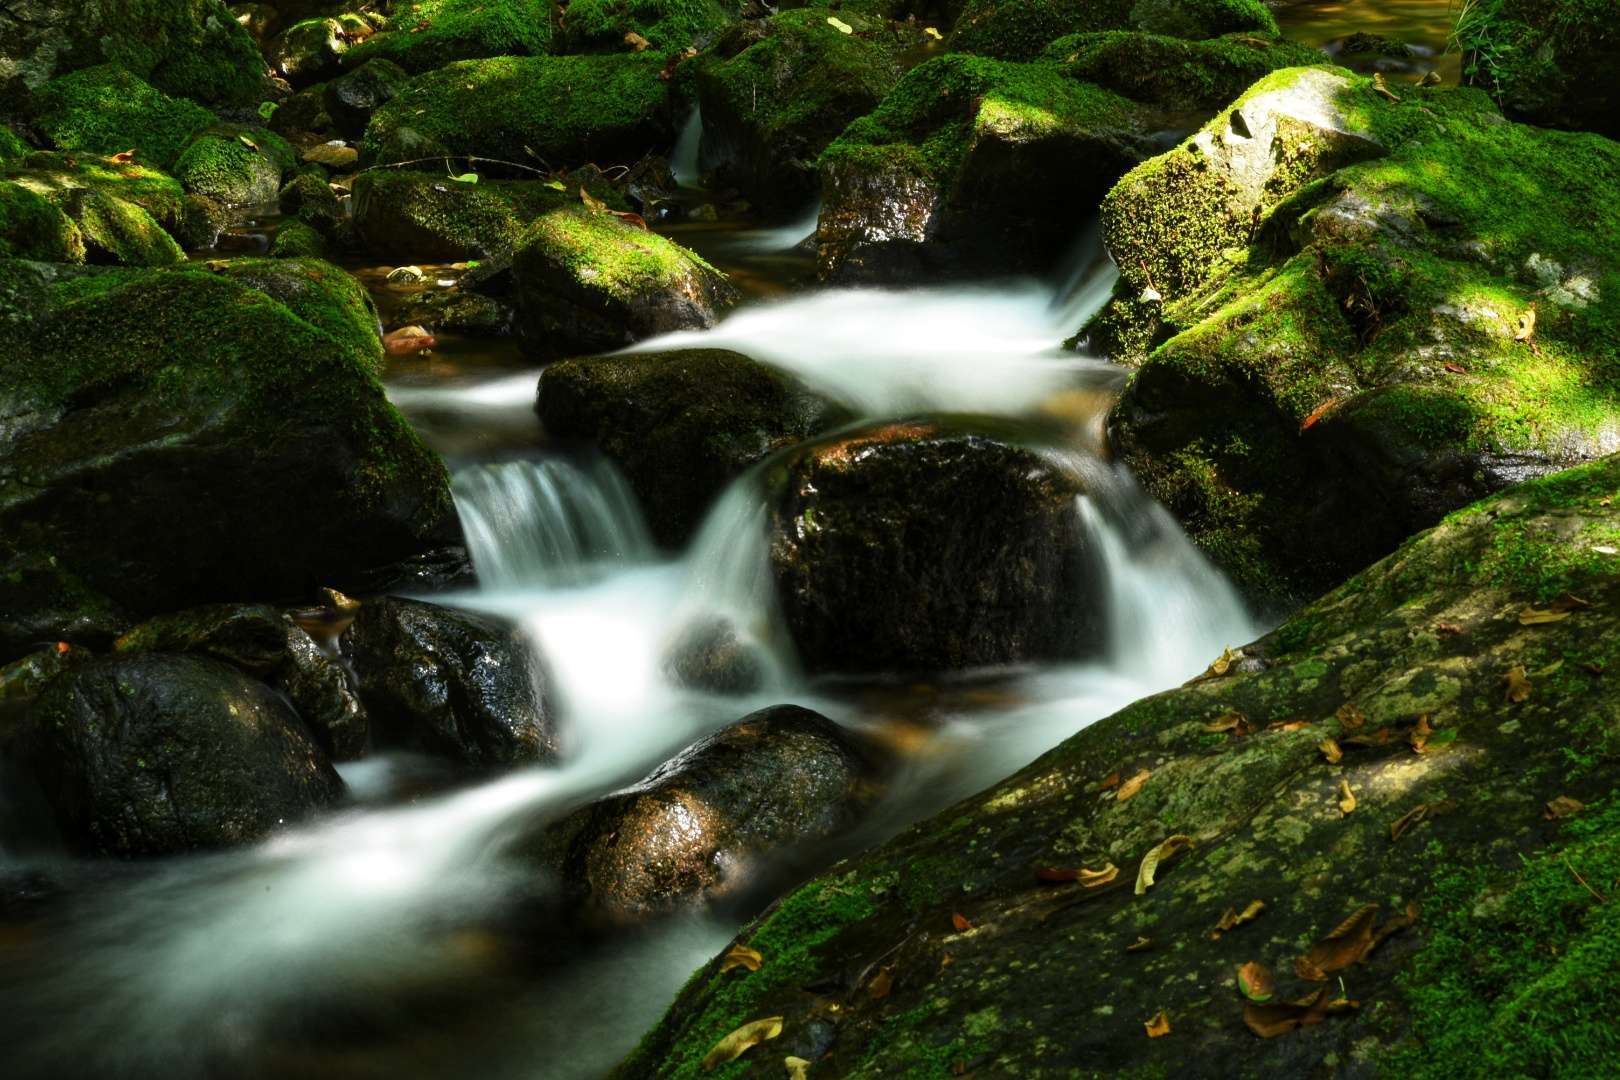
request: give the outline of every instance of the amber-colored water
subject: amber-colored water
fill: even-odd
[[[1390,77],[1419,78],[1431,70],[1438,71],[1447,84],[1455,84],[1460,74],[1460,57],[1446,50],[1455,15],[1455,0],[1287,0],[1273,11],[1286,37],[1325,49],[1339,62],[1360,71],[1382,70]],[[1403,58],[1382,58],[1346,54],[1339,48],[1346,38],[1357,33],[1377,35],[1410,47],[1413,55]]]

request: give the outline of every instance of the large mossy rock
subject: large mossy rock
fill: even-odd
[[[552,40],[551,4],[546,0],[416,0],[398,4],[382,30],[347,51],[342,59],[346,67],[364,64],[376,59],[385,59],[416,75],[455,61],[503,56],[543,55],[549,52]]]
[[[1243,36],[1197,41],[1132,31],[1070,34],[1050,42],[1042,58],[1061,64],[1070,76],[1096,84],[1131,99],[1176,113],[1208,114],[1224,108],[1264,75],[1277,69],[1319,63],[1325,58],[1320,50],[1278,39]]]
[[[142,266],[166,266],[182,261],[183,251],[171,233],[178,231],[182,215],[182,190],[172,178],[149,167],[81,154],[36,152],[0,167],[0,189],[7,208],[0,232],[11,256],[70,263],[90,262]]]
[[[819,433],[845,418],[843,411],[787,375],[738,353],[713,348],[572,359],[551,365],[541,375],[538,409],[543,427],[552,437],[590,442],[615,462],[636,494],[655,538],[664,546],[678,546],[690,538],[725,487],[748,468],[775,451]]]
[[[258,206],[276,202],[285,176],[292,172],[298,161],[297,152],[281,136],[262,128],[227,125],[213,128],[197,136],[176,160],[172,172],[187,193],[206,197],[228,206]]]
[[[35,89],[54,77],[104,63],[117,64],[164,91],[211,104],[240,105],[256,103],[263,93],[264,62],[250,34],[231,16],[222,0],[51,0],[47,2],[12,4],[0,22],[0,87],[13,94],[21,88]]]
[[[49,684],[31,706],[21,749],[24,765],[39,783],[66,839],[81,851],[122,856],[154,855],[248,843],[341,797],[344,785],[288,702],[264,685],[218,661],[190,656],[139,654],[98,659],[72,669]]]
[[[542,355],[556,356],[618,348],[662,333],[711,328],[741,297],[727,277],[693,252],[641,226],[627,222],[609,212],[576,206],[549,211],[534,221],[518,240],[511,264],[520,328],[530,349]]]
[[[554,871],[593,913],[614,921],[631,921],[681,906],[717,898],[748,884],[752,863],[847,829],[875,793],[873,762],[836,723],[808,709],[784,704],[756,712],[692,745],[633,786],[590,803],[514,847]]]
[[[321,100],[326,112],[343,135],[354,140],[361,137],[373,113],[393,98],[409,80],[410,75],[404,68],[390,60],[378,58],[363,63],[321,86]]]
[[[1262,0],[967,0],[947,41],[951,49],[1006,60],[1030,60],[1040,55],[1049,43],[1065,35],[1111,31],[1134,31],[1186,39],[1208,39],[1230,34],[1276,38],[1279,26]]]
[[[559,743],[555,715],[547,695],[547,678],[530,637],[502,619],[394,596],[367,601],[341,637],[343,651],[358,676],[361,697],[369,714],[373,736],[378,743],[422,751],[470,765],[487,766],[518,764],[548,760],[556,754]]]
[[[352,32],[368,25],[357,16],[345,15],[337,17],[316,17],[295,22],[280,33],[267,50],[268,56],[275,69],[294,86],[306,87],[332,77],[340,72],[343,58],[350,46]]]
[[[193,102],[161,92],[118,65],[107,64],[82,70],[48,82],[35,95],[36,125],[59,150],[110,156],[134,149],[138,163],[168,170],[196,133],[215,123],[213,115]]]
[[[1103,203],[1104,237],[1123,275],[1118,297],[1090,327],[1093,344],[1139,366],[1111,420],[1114,445],[1141,480],[1250,594],[1282,599],[1310,595],[1343,579],[1448,512],[1518,480],[1620,449],[1620,234],[1620,146],[1596,136],[1549,132],[1506,122],[1478,91],[1399,89],[1389,100],[1369,80],[1314,67],[1271,75],[1188,142],[1128,175]]]
[[[1057,63],[1019,64],[957,54],[935,58],[908,72],[873,112],[853,122],[819,158],[824,199],[817,238],[821,276],[842,281],[888,280],[967,273],[1005,273],[1049,268],[1071,245],[1083,219],[1114,180],[1153,152],[1142,108],[1108,90],[1068,77]]]
[[[545,211],[579,203],[578,197],[561,193],[536,180],[458,182],[444,175],[401,170],[374,170],[357,176],[353,190],[354,231],[363,248],[375,257],[397,263],[449,262],[509,255],[531,221]]]
[[[51,200],[26,186],[10,180],[0,181],[0,258],[16,258],[69,263],[83,262],[86,253],[84,239],[76,224]]]
[[[805,447],[785,463],[786,479],[773,501],[770,526],[771,565],[783,614],[806,670],[813,672],[937,671],[1078,656],[1096,641],[1101,613],[1097,574],[1077,504],[1080,480],[1052,460],[1000,438],[930,421],[881,425]]]
[[[362,288],[338,268],[313,260],[241,261],[219,274],[203,270],[86,272],[12,260],[0,268],[0,403],[0,608],[8,609],[0,651],[14,650],[11,626],[73,629],[95,594],[105,609],[150,614],[196,603],[304,595],[316,585],[358,583],[370,572],[454,540],[456,528],[444,467],[387,401],[377,376],[383,361],[373,310]]]
[[[1594,893],[1620,874],[1620,703],[1611,684],[1620,656],[1620,457],[1526,484],[1451,517],[1244,651],[1246,662],[1135,704],[1083,730],[1014,776],[798,888],[737,936],[763,958],[758,972],[721,971],[718,958],[698,972],[618,1074],[625,1077],[779,1076],[784,1054],[812,1059],[812,1075],[867,1077],[919,1075],[1296,1076],[1324,1068],[1364,1076],[1601,1076],[1614,1051],[1616,909]],[[780,1015],[780,1037],[719,1070],[701,1069],[708,1050],[744,1022]],[[1271,1005],[1247,1013],[1272,1039],[1250,1030],[1236,972],[1252,960],[1276,975]],[[1160,862],[1150,888],[1137,886],[1145,857],[1174,836],[1191,843]],[[1566,824],[1550,820],[1549,801],[1566,797],[1589,806]],[[1103,871],[1101,882],[1050,884],[1051,871]],[[1376,905],[1320,949],[1315,947],[1366,905]],[[1143,1025],[1162,1013],[1169,1033],[1154,1039]],[[1315,977],[1295,972],[1299,956],[1310,955]],[[1320,992],[1318,1010],[1286,1005]],[[1369,952],[1375,926],[1390,933]],[[1253,903],[1259,917],[1232,925]]]
[[[884,35],[858,36],[842,33],[828,24],[824,8],[786,11],[769,19],[739,23],[726,32],[697,63],[695,84],[703,122],[699,161],[704,173],[712,173],[720,184],[733,187],[766,213],[783,214],[802,210],[814,200],[818,186],[816,163],[820,154],[850,122],[871,111],[898,80],[902,71]]]
[[[603,166],[633,163],[650,150],[669,147],[675,139],[670,83],[660,79],[664,58],[652,53],[628,55],[511,57],[456,62],[413,79],[388,103],[374,113],[362,143],[362,164],[373,164],[449,156],[477,155],[529,167],[570,168],[591,162]]]
[[[707,46],[719,32],[739,17],[743,4],[738,0],[571,0],[560,8],[555,48],[559,52],[618,52],[632,46],[626,35],[635,34],[648,44],[641,47],[659,55]]]
[[[1612,6],[1603,0],[1485,0],[1462,7],[1455,31],[1457,44],[1465,53],[1465,74],[1469,82],[1493,94],[1509,117],[1538,125],[1598,132],[1620,138],[1620,70],[1612,61],[1620,46],[1620,23]]]

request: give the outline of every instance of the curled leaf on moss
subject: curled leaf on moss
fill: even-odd
[[[707,1070],[712,1070],[720,1065],[734,1060],[758,1044],[778,1037],[783,1030],[784,1017],[776,1016],[753,1021],[743,1025],[719,1040],[703,1059],[703,1067]]]
[[[1194,845],[1192,837],[1182,834],[1174,834],[1153,848],[1144,856],[1140,865],[1135,887],[1135,895],[1144,895],[1155,883],[1155,875],[1161,865],[1182,852],[1191,849]]]

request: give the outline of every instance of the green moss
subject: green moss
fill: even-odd
[[[1474,0],[1458,6],[1453,44],[1465,55],[1464,78],[1490,91],[1509,115],[1546,125],[1599,131],[1612,137],[1620,132],[1613,105],[1620,92],[1620,76],[1609,59],[1620,45],[1620,28],[1609,0]]]
[[[339,268],[315,258],[294,258],[287,261],[243,258],[230,260],[218,273],[224,277],[272,298],[305,322],[323,331],[334,340],[353,344],[358,362],[369,374],[380,375],[384,365],[379,340],[379,319],[374,301],[361,283]]]
[[[31,152],[31,147],[7,125],[0,123],[0,166],[22,157]]]
[[[1039,56],[1048,43],[1064,35],[1127,28],[1132,0],[968,0],[952,30],[948,43],[951,49],[1007,60],[1027,60]]]
[[[1413,1020],[1415,1040],[1387,1063],[1392,1073],[1420,1080],[1435,1078],[1531,1076],[1598,1077],[1610,1074],[1620,1047],[1620,1031],[1612,1021],[1620,1002],[1620,906],[1600,900],[1620,879],[1620,800],[1612,795],[1566,823],[1563,837],[1510,871],[1474,866],[1444,866],[1424,910],[1429,933],[1402,983]]]
[[[180,246],[149,212],[136,204],[103,192],[91,192],[78,201],[74,216],[85,241],[88,256],[94,261],[108,260],[127,266],[167,266],[183,261],[184,254]]]
[[[41,132],[62,150],[111,155],[135,148],[140,160],[164,169],[170,167],[192,136],[215,121],[211,113],[189,102],[171,97],[120,67],[110,64],[82,70],[50,81],[36,91],[36,121]]]
[[[953,175],[963,162],[973,136],[983,128],[1018,128],[1026,138],[1066,129],[1131,128],[1136,116],[1132,103],[1108,91],[1067,77],[1056,64],[1012,63],[958,54],[937,57],[909,71],[871,114],[854,121],[822,155],[822,166],[849,164],[871,169],[896,169],[936,180]]]
[[[501,56],[542,55],[550,51],[552,41],[551,6],[548,0],[413,0],[398,5],[381,32],[348,50],[344,57],[344,67],[353,67],[378,57],[390,59],[412,73],[422,73],[454,61]]]
[[[121,0],[81,6],[73,33],[87,39],[81,53],[123,67],[164,92],[211,104],[247,105],[258,101],[262,96],[264,62],[250,34],[229,13],[222,0]]]
[[[1209,38],[1231,33],[1254,33],[1276,36],[1280,31],[1269,9],[1259,0],[1138,0],[1131,10],[1131,22],[1134,27],[1151,33],[1190,38]]]
[[[702,47],[715,34],[739,17],[739,5],[733,0],[569,0],[561,16],[560,52],[621,51],[629,47],[624,40],[626,33],[637,33],[651,43],[654,52],[676,51],[692,46]]]
[[[26,187],[10,181],[0,181],[0,258],[20,258],[54,262],[82,262],[85,256],[84,239],[77,226],[52,202]]]
[[[178,225],[183,213],[184,192],[173,178],[150,167],[79,154],[36,152],[13,164],[3,175],[66,208],[85,190],[110,194],[144,209],[166,227]]]
[[[414,79],[373,115],[362,144],[362,162],[370,163],[477,154],[536,167],[565,168],[591,161],[603,166],[633,162],[649,149],[673,141],[668,83],[659,79],[664,58],[651,53],[616,56],[512,57],[457,62]]]
[[[275,201],[280,188],[282,177],[296,165],[297,153],[280,136],[261,128],[242,128],[227,126],[204,132],[190,144],[175,163],[173,173],[187,192],[213,198],[230,205],[255,205]]]
[[[517,242],[519,252],[535,244],[551,260],[565,268],[571,277],[615,299],[626,299],[666,287],[670,281],[684,277],[695,267],[717,274],[713,267],[694,253],[657,234],[627,226],[609,214],[592,212],[576,205],[546,212],[532,223]]]
[[[269,252],[272,258],[320,257],[326,253],[327,246],[325,238],[314,228],[300,221],[292,221],[284,224],[277,230]]]
[[[1322,62],[1321,51],[1285,41],[1249,37],[1197,41],[1137,32],[1115,32],[1070,34],[1051,42],[1043,52],[1043,58],[1064,64],[1073,77],[1092,82],[1136,100],[1179,110],[1212,110],[1225,106],[1266,73],[1282,68]]]

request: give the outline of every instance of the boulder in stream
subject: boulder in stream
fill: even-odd
[[[1056,462],[999,437],[928,421],[882,424],[800,448],[784,466],[786,477],[771,506],[770,559],[783,614],[804,665],[809,672],[942,671],[1043,659],[1075,658],[1099,642],[1101,601],[1091,544],[1078,512],[1079,478]]]
[[[73,668],[52,681],[31,705],[19,750],[71,844],[86,852],[123,856],[155,855],[249,843],[342,797],[343,784],[290,704],[266,686],[216,660],[153,653],[101,658]]]
[[[194,135],[216,122],[212,114],[192,101],[167,95],[119,66],[108,64],[73,72],[45,84],[34,95],[35,124],[52,145],[63,151],[109,156],[135,150],[138,165],[160,169],[169,169]]]
[[[756,712],[694,744],[631,787],[592,802],[517,844],[514,850],[556,871],[594,913],[613,921],[631,921],[736,891],[748,883],[752,863],[790,848],[828,837],[848,828],[875,793],[873,765],[848,734],[833,721],[804,708],[784,704]]]
[[[415,74],[440,68],[454,61],[502,56],[545,55],[553,50],[552,10],[548,0],[421,0],[408,6],[397,7],[379,31],[351,48],[342,59],[346,67],[369,64],[377,58]]]
[[[344,136],[357,139],[362,135],[373,113],[393,98],[410,78],[409,73],[392,61],[380,58],[365,62],[324,84],[322,88],[322,100],[326,111]]]
[[[761,1017],[782,1017],[779,1037],[728,1067],[729,1077],[780,1077],[784,1054],[807,1058],[812,1076],[1304,1076],[1323,1068],[1361,1076],[1603,1075],[1614,1054],[1613,968],[1620,915],[1608,886],[1620,872],[1620,701],[1611,685],[1620,664],[1620,456],[1528,483],[1453,516],[1192,683],[1142,700],[1084,729],[1021,771],[791,891],[735,938],[761,957],[758,971],[726,970],[719,956],[697,972],[615,1075],[625,1078],[684,1076],[730,1032]]]
[[[530,637],[504,619],[396,597],[384,597],[365,602],[341,639],[343,652],[354,668],[376,743],[416,749],[477,767],[546,761],[558,752],[558,735],[554,710],[548,698],[547,676]]]
[[[297,163],[297,152],[277,134],[256,126],[220,125],[198,135],[180,155],[171,170],[186,192],[218,200],[228,206],[255,206],[276,202],[285,176],[292,172]]]

